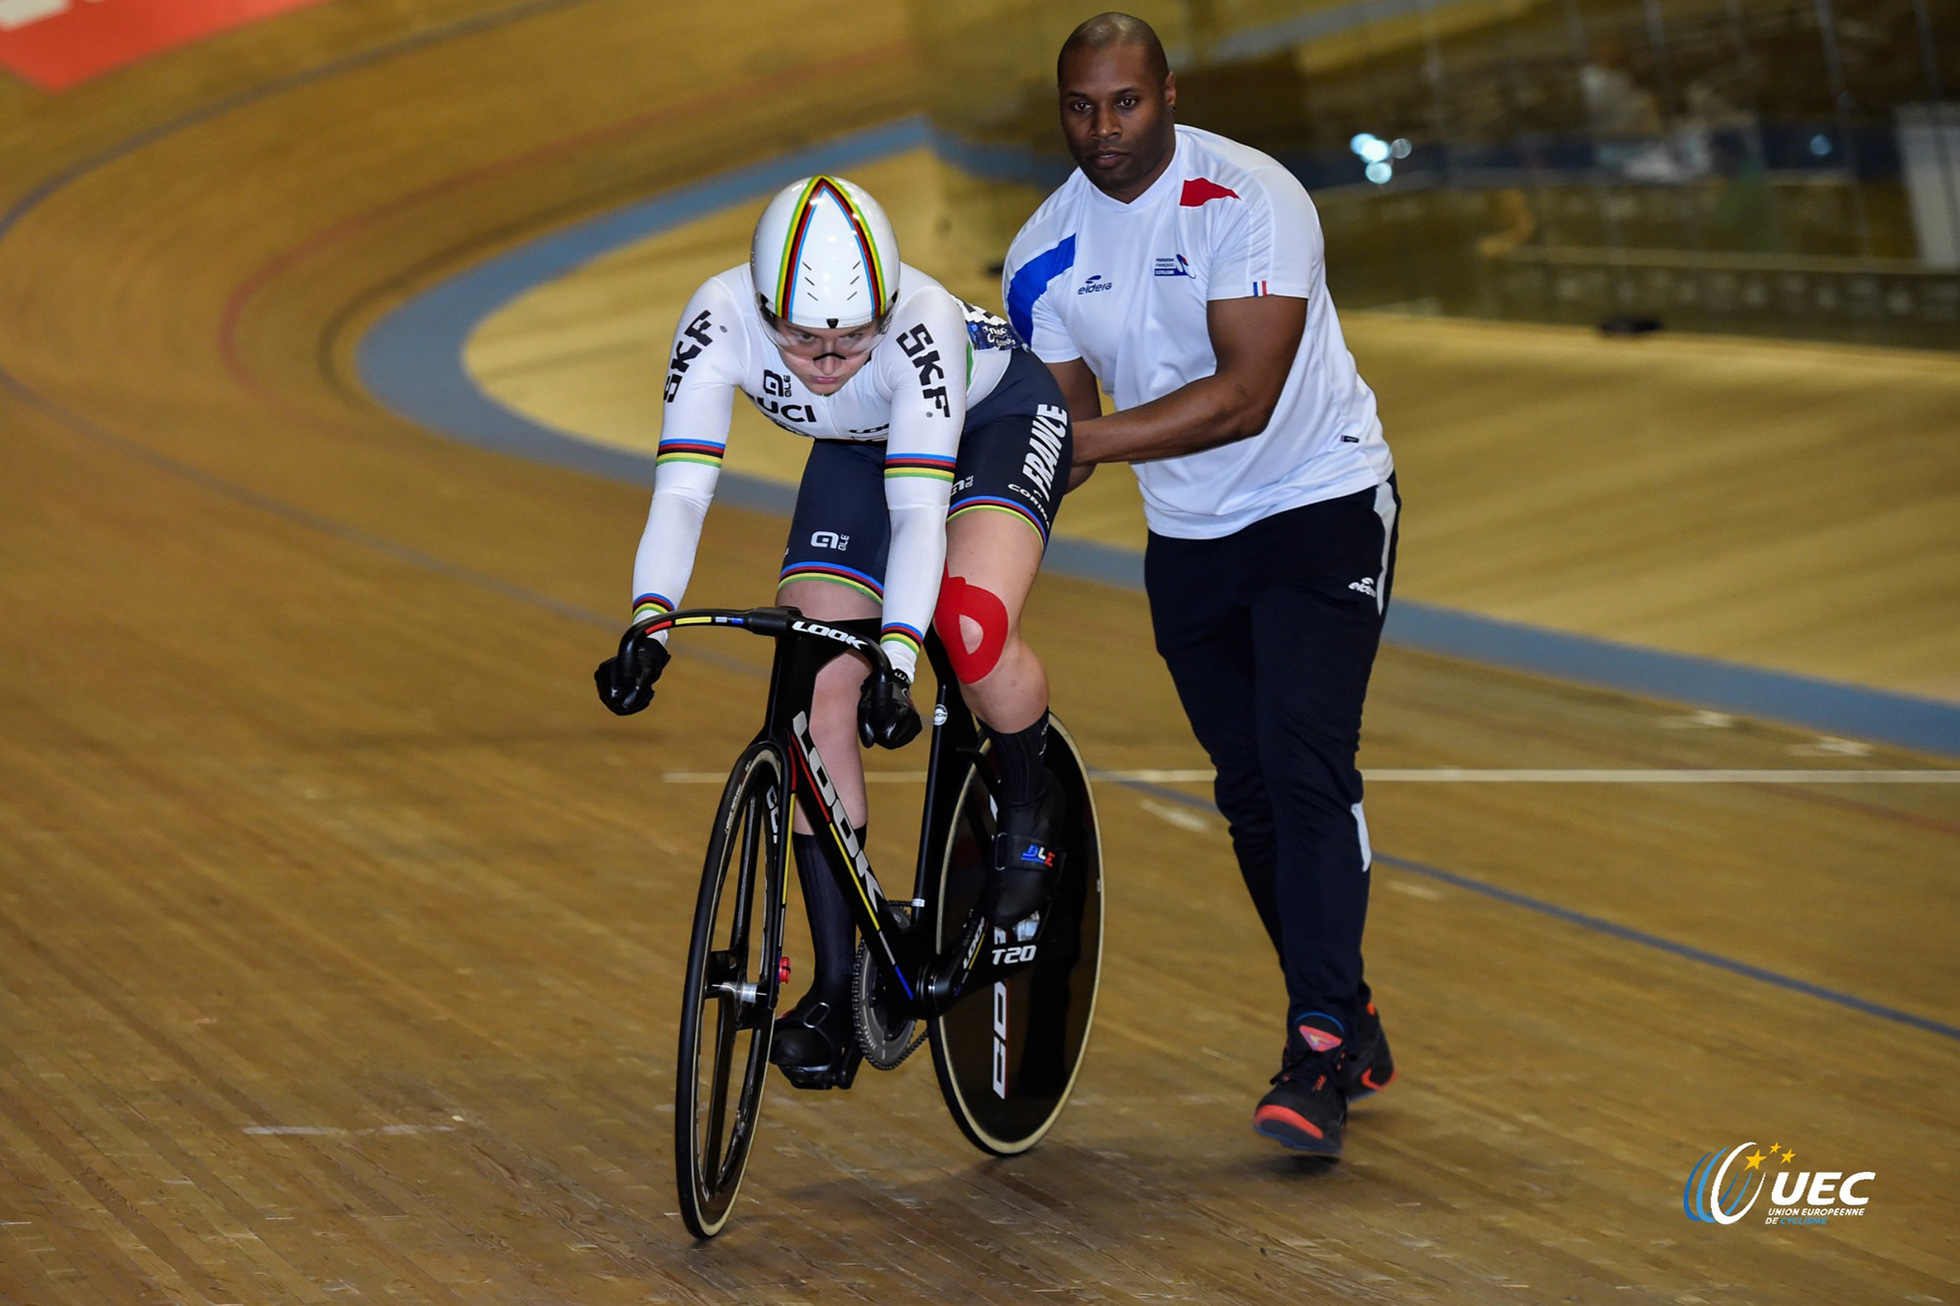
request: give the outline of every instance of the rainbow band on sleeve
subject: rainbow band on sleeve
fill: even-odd
[[[1016,517],[1030,525],[1041,539],[1044,549],[1048,540],[1048,528],[1038,515],[1016,500],[996,496],[971,496],[960,500],[951,506],[947,516],[949,522],[968,512],[981,511],[1001,512]]]
[[[917,477],[941,480],[949,483],[953,480],[956,459],[952,456],[906,453],[887,453],[884,462],[884,474],[886,478],[907,477]]]
[[[890,623],[883,626],[880,632],[880,643],[893,642],[909,647],[915,659],[923,652],[923,633],[903,623]]]
[[[661,440],[656,449],[656,468],[672,462],[687,462],[719,468],[725,455],[725,445],[706,441],[679,439]]]
[[[775,315],[787,322],[795,322],[793,305],[802,245],[807,235],[816,201],[826,196],[833,200],[847,217],[861,252],[869,286],[874,314],[880,313],[887,302],[887,289],[880,271],[881,264],[863,214],[845,191],[829,177],[820,175],[811,179],[791,214],[775,299]]]
[[[835,563],[821,562],[804,562],[787,565],[779,575],[779,588],[795,581],[823,581],[845,585],[881,603],[883,599],[882,586],[878,579],[864,572]]]
[[[632,625],[663,616],[675,610],[675,604],[664,596],[657,593],[647,593],[636,598],[633,605]]]

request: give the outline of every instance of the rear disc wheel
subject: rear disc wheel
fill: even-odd
[[[1058,842],[1064,854],[1062,873],[1046,907],[1033,962],[991,981],[977,968],[967,994],[928,1025],[935,1069],[948,1108],[967,1139],[989,1155],[1015,1155],[1036,1145],[1067,1103],[1087,1046],[1099,983],[1103,919],[1101,850],[1094,802],[1082,756],[1060,721],[1052,718],[1044,763],[1065,801]],[[930,902],[937,952],[950,948],[980,897],[993,854],[996,819],[983,768],[992,764],[985,756],[968,766]],[[990,927],[982,958],[1017,945],[1004,932]]]

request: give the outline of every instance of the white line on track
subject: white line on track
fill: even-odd
[[[1363,772],[1368,783],[1499,783],[1522,784],[1565,783],[1616,784],[1960,784],[1960,770],[1688,769],[1481,769],[1445,768],[1380,769]],[[1096,780],[1166,784],[1209,783],[1215,778],[1211,771],[1198,769],[1146,769],[1134,770],[1091,771]],[[665,772],[664,781],[676,784],[720,784],[726,780],[725,772]],[[864,778],[871,783],[923,783],[923,772],[869,771]]]

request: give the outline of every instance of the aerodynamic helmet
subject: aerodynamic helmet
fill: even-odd
[[[750,267],[760,308],[769,326],[784,324],[807,329],[850,328],[876,324],[881,330],[897,299],[899,264],[896,240],[884,211],[868,193],[845,179],[819,175],[796,182],[774,195],[755,226]]]

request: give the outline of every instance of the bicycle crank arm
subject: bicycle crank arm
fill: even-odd
[[[930,1015],[941,1014],[952,1006],[966,990],[968,981],[976,964],[982,957],[990,927],[983,915],[975,911],[970,913],[956,942],[927,973],[922,1004]]]
[[[1033,965],[1041,953],[1043,929],[1030,941],[1018,942],[976,910],[969,914],[954,948],[943,954],[939,964],[928,971],[921,1003],[922,1015],[941,1015],[964,995],[1015,975]]]

